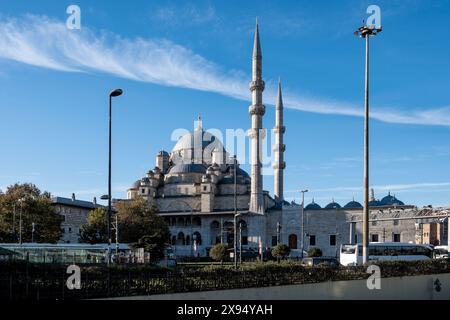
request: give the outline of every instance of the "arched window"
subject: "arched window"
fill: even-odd
[[[197,242],[196,243],[197,245],[201,245],[202,244],[202,240],[201,235],[199,232],[194,232],[193,236],[193,240]]]
[[[297,249],[297,235],[295,234],[290,234],[288,238],[289,246],[290,249]]]
[[[177,245],[185,245],[185,237],[183,232],[179,232],[177,238]]]
[[[188,234],[186,237],[185,245],[190,245],[190,237]]]
[[[210,227],[210,235],[211,243],[209,244],[213,245],[217,244],[221,242],[221,238],[220,223],[217,221],[215,220],[211,222]]]
[[[177,225],[180,226],[184,226],[185,222],[183,217],[178,217],[177,220]]]
[[[215,220],[216,221],[211,222],[211,226],[210,224],[211,229],[218,229],[220,228],[220,224],[219,222]]]
[[[172,236],[171,240],[171,244],[174,245],[176,245],[177,239],[177,237],[176,236]]]
[[[201,218],[199,217],[194,217],[193,220],[193,225],[196,226],[201,226]]]

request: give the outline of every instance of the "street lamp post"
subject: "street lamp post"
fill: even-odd
[[[364,264],[368,262],[369,228],[369,40],[370,36],[374,36],[382,30],[381,27],[377,28],[374,26],[368,26],[364,25],[354,32],[355,35],[366,39],[365,65],[365,111],[364,134],[364,197],[363,220],[363,243],[362,247],[363,261]]]
[[[305,223],[304,214],[304,194],[310,190],[307,189],[299,191],[302,193],[302,217],[301,236],[301,258],[305,257],[304,256],[304,241],[305,231],[304,227]]]
[[[23,199],[19,199],[20,204],[19,219],[19,243],[21,246],[22,242],[22,219],[23,203]]]
[[[111,235],[111,201],[112,197],[111,193],[111,157],[112,151],[111,153],[112,145],[112,97],[120,96],[124,92],[120,89],[115,89],[110,92],[109,97],[109,146],[108,169],[108,214],[107,219],[108,229],[107,227],[108,235],[108,265],[110,261],[110,247],[112,242]]]
[[[35,224],[36,223],[32,222],[32,238],[31,242],[34,243],[34,238],[35,228]]]

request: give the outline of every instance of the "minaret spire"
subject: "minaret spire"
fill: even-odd
[[[279,78],[278,84],[278,88],[276,104],[276,121],[274,129],[275,139],[275,144],[273,148],[275,157],[273,166],[274,170],[274,190],[275,200],[280,201],[284,201],[283,188],[283,171],[285,167],[284,156],[285,146],[283,143],[283,136],[285,131],[283,111],[283,102],[282,97],[281,82]]]
[[[256,25],[255,30],[253,51],[252,60],[252,80],[250,83],[250,90],[252,94],[252,104],[249,108],[249,112],[251,116],[252,126],[251,130],[249,132],[249,137],[251,140],[251,189],[250,206],[249,211],[262,214],[264,213],[263,184],[263,180],[261,172],[262,142],[265,132],[262,125],[262,120],[265,113],[265,107],[262,102],[262,94],[266,85],[262,79],[262,54],[259,33],[258,19],[256,19]]]
[[[261,48],[260,41],[259,32],[258,17],[256,17],[256,24],[254,38],[253,54],[253,58],[262,58]]]

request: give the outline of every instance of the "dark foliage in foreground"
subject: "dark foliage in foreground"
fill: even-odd
[[[78,290],[67,290],[66,281],[69,276],[66,272],[66,266],[54,265],[33,264],[15,261],[17,262],[0,263],[0,300],[63,300],[94,298],[113,296],[125,296],[159,294],[181,292],[199,291],[299,284],[329,281],[365,279],[369,276],[365,267],[332,267],[326,266],[306,267],[294,262],[272,263],[260,263],[246,264],[238,270],[234,270],[231,265],[213,265],[202,268],[192,268],[186,267],[174,269],[167,269],[154,266],[114,266],[110,267],[94,265],[87,265],[81,266],[81,282],[82,288]],[[376,263],[380,266],[382,277],[394,277],[446,273],[450,273],[450,262],[443,260],[432,260],[412,262],[390,262]]]

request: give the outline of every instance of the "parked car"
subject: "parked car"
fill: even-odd
[[[302,259],[302,264],[306,266],[329,265],[327,266],[337,267],[340,265],[338,260],[336,258],[332,257],[308,257]]]
[[[292,249],[290,252],[289,256],[287,258],[290,260],[296,260],[298,261],[305,257],[308,257],[308,253],[305,251],[303,251],[303,257],[300,249]]]

